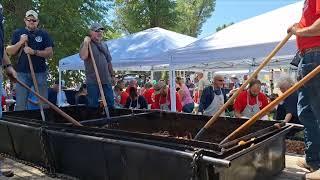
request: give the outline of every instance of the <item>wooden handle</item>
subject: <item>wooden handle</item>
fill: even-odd
[[[96,64],[92,51],[91,45],[89,42],[89,51],[91,58],[93,66],[96,76],[99,89],[101,97],[105,111],[106,114],[108,119],[110,119],[109,109],[108,111],[108,109],[106,100],[104,92],[101,81]]]
[[[30,54],[28,54],[26,53],[28,58],[29,66],[32,79],[34,86],[35,91],[38,93],[39,93],[39,89],[38,84],[36,79],[34,70],[33,65]],[[43,105],[41,101],[39,101],[39,105],[41,114],[42,120],[45,121],[45,116],[43,108]],[[28,45],[26,41],[25,43],[25,47],[28,47]]]
[[[49,101],[45,98],[36,92],[35,92],[29,87],[21,81],[18,79],[16,79],[17,83],[18,83],[25,88],[36,95],[40,100],[46,103],[54,110],[59,114],[68,120],[68,121],[77,126],[83,126],[80,123],[67,114],[61,110],[56,106]]]
[[[222,144],[228,141],[228,140],[232,140],[241,132],[247,129],[259,119],[265,115],[277,105],[282,101],[285,99],[294,92],[296,91],[307,82],[315,76],[320,73],[320,65],[312,71],[301,80],[298,82],[284,93],[273,101],[260,111],[251,118],[245,123],[238,128],[224,139],[220,144]]]
[[[292,33],[288,33],[287,35],[274,49],[265,59],[258,67],[249,77],[241,86],[228,100],[213,116],[205,125],[203,128],[208,129],[212,124],[218,120],[218,118],[222,112],[224,112],[228,107],[228,106],[232,104],[238,95],[242,92],[255,76],[257,76],[260,71],[265,67],[267,63],[269,63],[272,58],[285,44],[290,38],[292,35]],[[200,132],[205,132],[202,130],[200,130],[198,134],[195,137],[195,139],[197,139],[201,136]]]

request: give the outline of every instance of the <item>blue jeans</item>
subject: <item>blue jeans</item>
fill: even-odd
[[[28,100],[28,96],[30,92],[25,88],[21,86],[21,85],[17,83],[16,86],[16,105],[15,110],[17,111],[26,110],[27,108]],[[45,72],[43,73],[35,73],[35,74],[39,89],[39,94],[47,99],[48,94],[47,79],[47,73]],[[24,82],[27,86],[32,87],[33,85],[32,77],[30,73],[23,73],[19,72],[18,74],[17,72],[17,77],[20,81]]]
[[[320,74],[319,74],[309,81],[302,87],[298,90],[298,102],[297,107],[299,119],[304,126],[304,139],[306,148],[305,152],[306,156],[306,163],[314,167],[320,167],[320,140],[318,139],[320,136]],[[298,67],[298,79],[301,79],[318,66],[320,65],[320,52],[310,52],[301,57],[301,60]]]
[[[193,111],[194,107],[194,103],[191,103],[184,105],[182,111],[187,113],[191,113]]]
[[[88,105],[89,107],[93,107],[95,108],[99,107],[99,101],[100,93],[99,89],[98,84],[87,84],[88,98]],[[110,84],[102,84],[103,88],[104,94],[106,98],[107,104],[109,108],[113,108],[114,106],[114,97],[112,87]]]

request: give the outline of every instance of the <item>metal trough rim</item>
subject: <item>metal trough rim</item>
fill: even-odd
[[[153,145],[135,142],[125,141],[126,140],[112,139],[102,137],[98,137],[89,135],[78,134],[67,132],[63,132],[63,133],[58,131],[47,129],[49,130],[45,130],[54,134],[60,134],[67,135],[72,136],[70,135],[75,135],[78,137],[88,138],[94,140],[101,140],[108,143],[120,145],[126,145],[132,147],[142,148],[157,151],[169,153],[175,154],[174,155],[186,158],[193,159],[196,152],[191,153],[191,152],[182,151],[168,148],[164,147],[161,147]],[[207,156],[203,155],[200,154],[200,160],[201,160],[206,163],[211,163],[217,166],[227,168],[231,166],[231,162],[228,160],[220,159]]]

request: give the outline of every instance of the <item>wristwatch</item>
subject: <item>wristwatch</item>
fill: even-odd
[[[13,65],[11,64],[7,64],[2,66],[4,70],[5,69],[9,67]]]

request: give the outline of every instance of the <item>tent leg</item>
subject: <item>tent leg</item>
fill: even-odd
[[[155,71],[151,70],[151,74],[150,79],[152,82],[154,79],[154,72]]]
[[[171,104],[171,110],[172,112],[176,112],[176,89],[175,84],[176,86],[175,81],[175,68],[171,65],[170,64],[169,70],[170,86],[170,94],[171,100],[170,98]]]
[[[59,90],[58,95],[57,99],[58,97],[57,102],[59,108],[61,105],[61,103],[60,102],[62,97],[60,96],[62,96],[61,91],[62,93],[62,86],[61,88],[62,84],[62,81],[61,83],[62,79],[62,72],[59,68]]]

